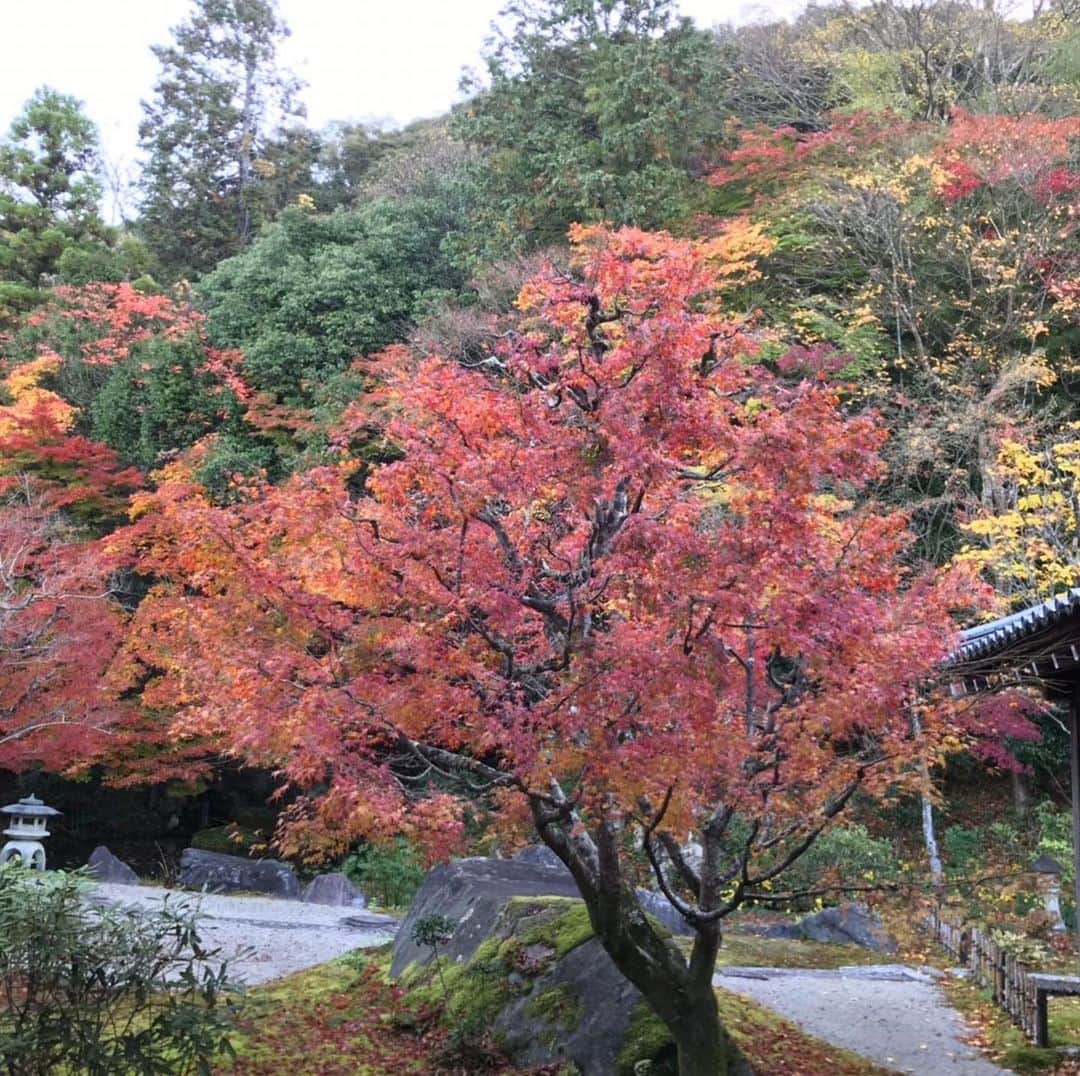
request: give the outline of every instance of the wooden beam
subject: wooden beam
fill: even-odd
[[[1070,750],[1072,826],[1073,850],[1075,873],[1075,891],[1077,923],[1077,929],[1080,934],[1080,684],[1074,684],[1070,699]]]

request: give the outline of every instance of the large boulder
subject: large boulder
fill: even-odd
[[[673,1072],[674,1050],[666,1031],[637,990],[620,973],[594,937],[584,903],[571,897],[510,897],[495,918],[486,937],[462,963],[444,962],[440,978],[431,967],[410,966],[402,981],[421,1000],[445,1003],[444,1021],[461,1035],[487,1033],[517,1068],[573,1065],[582,1076],[632,1076],[644,1062],[658,1062],[654,1071]],[[729,1071],[745,1076],[750,1070],[735,1057]]]
[[[568,870],[563,862],[552,849],[542,844],[533,844],[520,849],[513,857],[513,861],[522,862],[566,872]]]
[[[341,873],[326,873],[315,877],[303,890],[302,900],[307,903],[335,906],[344,906],[362,909],[366,908],[367,902],[365,895],[351,880]]]
[[[141,883],[137,874],[130,866],[110,852],[106,846],[97,846],[88,857],[87,865],[89,872],[97,882],[130,885],[137,885]]]
[[[639,904],[644,912],[658,920],[672,934],[693,935],[694,930],[670,902],[663,893],[639,888],[636,893]]]
[[[501,909],[512,896],[578,896],[576,885],[567,871],[520,861],[488,858],[468,858],[454,861],[429,872],[416,895],[397,935],[393,952],[391,975],[398,978],[409,964],[425,965],[432,960],[431,949],[414,944],[411,937],[414,924],[420,919],[436,915],[448,917],[455,922],[456,928],[448,945],[441,950],[449,961],[466,961],[489,933]]]
[[[888,932],[882,923],[863,903],[846,903],[833,907],[828,907],[801,920],[798,925],[802,937],[813,941],[836,944],[858,945],[871,951],[890,954],[897,952],[897,942]]]
[[[635,1055],[637,1047],[632,1043],[622,1055],[635,1017],[649,1019],[649,1012],[638,989],[623,977],[591,933],[583,902],[564,899],[548,903],[519,897],[506,906],[484,949],[481,959],[500,954],[506,971],[506,989],[501,998],[502,1005],[489,1024],[495,1037],[515,1066],[524,1068],[571,1061],[584,1076],[633,1070],[633,1063],[650,1058]]]
[[[191,848],[186,848],[181,855],[178,881],[181,886],[211,893],[225,893],[242,891],[253,892],[297,900],[301,894],[300,884],[290,865],[273,859],[254,860]]]

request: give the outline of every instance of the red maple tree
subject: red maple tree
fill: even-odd
[[[323,826],[319,849],[409,825],[447,849],[460,794],[488,805],[508,826],[529,824],[571,869],[602,944],[671,1030],[684,1074],[725,1072],[727,1048],[710,985],[724,918],[746,901],[774,896],[783,874],[856,795],[916,786],[949,731],[946,708],[920,706],[920,736],[911,733],[918,692],[953,641],[950,610],[970,600],[956,576],[912,574],[903,564],[910,538],[903,514],[879,511],[865,496],[885,433],[870,415],[846,415],[842,388],[807,368],[809,352],[773,371],[755,359],[752,322],[724,311],[722,293],[733,281],[719,241],[693,242],[633,231],[577,230],[575,274],[545,272],[520,294],[521,328],[478,370],[396,348],[381,358],[382,390],[357,403],[340,431],[341,443],[380,434],[402,457],[368,473],[351,454],[275,488],[249,488],[228,508],[213,506],[182,463],[136,500],[137,520],[114,546],[159,583],[138,609],[115,683],[174,713],[176,736],[204,736],[252,760],[276,763],[295,784],[319,787],[309,806]],[[633,895],[643,865],[696,931],[689,960],[653,927]]]
[[[21,771],[35,765],[54,771],[69,771],[83,767],[103,750],[123,710],[103,685],[103,674],[124,630],[120,610],[108,600],[109,581],[91,543],[82,541],[31,478],[25,477],[7,487],[0,502],[0,769]]]

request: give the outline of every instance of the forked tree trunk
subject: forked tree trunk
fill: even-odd
[[[699,939],[695,946],[696,961],[692,960],[689,967],[667,939],[660,938],[638,909],[632,893],[625,891],[618,923],[611,923],[602,906],[606,902],[585,900],[596,935],[620,972],[640,990],[645,1000],[667,1027],[676,1046],[680,1076],[728,1076],[735,1051],[721,1023],[712,980],[719,940],[719,930],[713,942]],[[627,907],[627,898],[635,905]]]
[[[689,993],[685,1009],[670,1021],[665,1022],[676,1044],[679,1076],[713,1076],[730,1073],[733,1047],[720,1022],[715,993],[710,985],[705,991],[694,990]],[[649,1001],[656,1009],[655,1002]]]
[[[728,1076],[739,1053],[722,1026],[712,982],[720,941],[719,922],[698,928],[689,963],[670,938],[657,933],[644,914],[631,887],[621,875],[614,829],[601,825],[596,846],[585,836],[572,838],[556,825],[544,825],[544,808],[533,802],[539,835],[570,869],[587,908],[595,936],[624,977],[636,986],[649,1006],[667,1028],[676,1047],[680,1076]]]

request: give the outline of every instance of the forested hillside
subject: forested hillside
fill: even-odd
[[[392,848],[414,867],[459,852],[543,839],[572,870],[601,941],[671,1030],[685,1074],[724,1070],[711,977],[724,918],[742,905],[852,881],[833,863],[804,867],[832,839],[859,876],[910,858],[923,883],[973,868],[976,826],[1011,806],[1013,851],[1056,840],[1068,766],[1058,713],[1034,692],[951,700],[941,669],[960,628],[1080,585],[1080,16],[1063,0],[1021,17],[966,0],[814,5],[787,23],[702,28],[666,0],[511,0],[461,106],[403,129],[304,125],[303,86],[277,59],[285,28],[272,0],[192,0],[189,18],[154,50],[160,75],[145,91],[139,195],[123,223],[106,223],[96,130],[63,87],[38,90],[0,143],[0,763],[24,787],[48,773],[94,788],[151,788],[190,829],[216,821],[241,770],[276,793],[275,849],[304,863],[337,863],[358,849]],[[634,903],[633,885],[653,872],[696,931],[692,957],[676,961]],[[944,809],[944,868],[918,820],[931,800]]]

